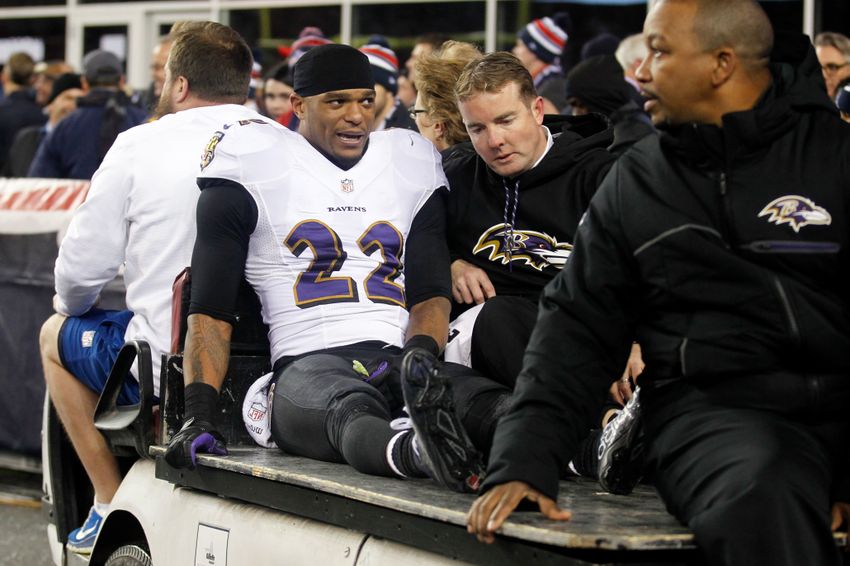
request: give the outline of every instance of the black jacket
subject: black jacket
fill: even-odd
[[[32,161],[28,177],[90,179],[98,168],[110,147],[120,133],[145,121],[147,112],[130,103],[130,99],[121,91],[115,91],[104,88],[96,88],[77,100],[77,109],[60,121],[39,147]]]
[[[418,132],[418,128],[414,120],[410,116],[407,110],[399,99],[395,103],[393,112],[387,117],[382,129],[399,128],[407,129]]]
[[[640,141],[619,159],[590,205],[567,268],[547,287],[541,299],[539,320],[528,348],[511,412],[499,423],[486,486],[520,479],[554,497],[558,480],[612,380],[621,374],[633,337],[641,343],[646,364],[642,384],[674,379],[705,380],[722,388],[722,380],[754,375],[789,380],[804,374],[850,376],[850,301],[848,295],[848,189],[850,185],[850,127],[839,119],[825,92],[817,59],[806,37],[778,37],[773,56],[773,83],[753,110],[724,115],[722,128],[691,124]]]
[[[604,149],[612,143],[613,135],[605,120],[597,115],[579,118],[548,116],[546,123],[553,135],[554,145],[537,166],[513,179],[506,179],[494,173],[476,153],[471,143],[459,144],[443,151],[443,166],[449,182],[447,229],[452,260],[462,259],[484,269],[499,295],[519,295],[536,301],[544,286],[559,272],[571,250],[576,227],[592,196],[615,159]],[[509,261],[505,243],[506,224],[513,224],[513,248]],[[515,181],[519,183],[517,200],[514,191]]]
[[[4,166],[8,158],[9,150],[18,131],[27,126],[41,126],[46,122],[47,118],[35,101],[33,90],[28,89],[16,91],[8,95],[0,104],[0,169]]]
[[[33,159],[41,142],[47,135],[46,127],[42,125],[38,126],[30,126],[23,128],[17,132],[9,150],[8,158],[2,169],[2,176],[7,177],[26,177]]]

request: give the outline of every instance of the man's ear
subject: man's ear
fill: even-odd
[[[305,102],[304,98],[297,94],[293,92],[291,95],[290,100],[292,106],[292,110],[301,122],[304,118],[305,108]]]
[[[739,65],[739,61],[735,52],[729,48],[720,48],[715,51],[714,56],[714,66],[712,70],[712,86],[719,87],[726,83],[735,73]]]
[[[177,104],[184,102],[188,98],[190,90],[190,86],[188,80],[183,76],[178,76],[175,81],[175,87],[174,91],[175,101]]]
[[[532,102],[531,106],[531,110],[534,117],[538,125],[542,125],[543,121],[544,113],[544,101],[541,96],[537,96]]]

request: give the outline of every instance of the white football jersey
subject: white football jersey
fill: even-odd
[[[155,390],[158,395],[160,356],[169,350],[171,334],[171,286],[178,273],[190,263],[195,237],[195,208],[200,191],[197,186],[198,162],[213,130],[241,119],[263,118],[258,114],[240,105],[227,104],[195,108],[168,115],[154,122],[135,127],[120,134],[94,176],[85,202],[76,210],[59,252],[55,267],[56,309],[67,315],[82,315],[94,305],[104,285],[114,278],[121,266],[125,266],[126,305],[134,314],[125,333],[125,339],[142,339],[151,344]]]
[[[256,123],[217,132],[201,177],[228,179],[243,185],[254,198],[258,208],[258,223],[250,239],[245,275],[261,300],[264,321],[268,324],[272,359],[370,340],[402,346],[407,322],[404,270],[405,244],[415,215],[437,188],[447,185],[439,155],[432,144],[413,131],[395,130],[372,133],[364,156],[351,170],[340,169],[297,134]]]

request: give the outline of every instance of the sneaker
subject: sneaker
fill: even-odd
[[[587,437],[580,442],[576,455],[569,463],[568,468],[569,473],[575,476],[589,478],[598,478],[598,463],[599,461],[597,456],[599,443],[602,433],[602,429],[596,429],[591,431]]]
[[[66,545],[66,549],[77,554],[87,555],[91,554],[94,544],[103,522],[103,517],[98,514],[94,506],[90,510],[88,516],[82,526],[69,533]]]
[[[435,357],[424,349],[414,348],[403,357],[401,369],[403,395],[412,422],[420,458],[430,477],[440,484],[458,492],[476,493],[485,474],[482,456],[472,444],[455,411],[450,378],[440,375],[439,363]]]
[[[599,482],[603,489],[613,494],[628,495],[642,478],[644,445],[642,430],[640,395],[640,388],[636,388],[632,397],[620,413],[607,424],[601,435],[597,452],[598,460],[598,474]]]

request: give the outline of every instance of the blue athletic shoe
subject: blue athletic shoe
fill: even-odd
[[[94,544],[103,522],[103,517],[92,507],[89,512],[88,516],[82,526],[69,533],[66,545],[66,549],[74,553],[85,555],[91,554]]]

